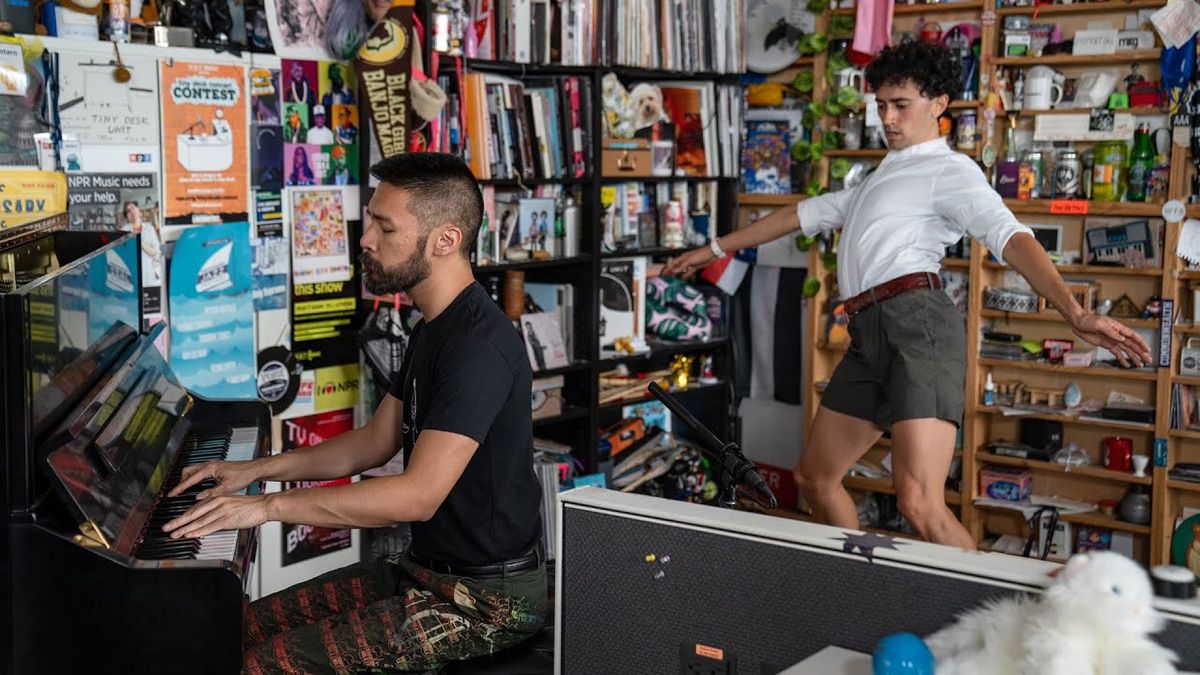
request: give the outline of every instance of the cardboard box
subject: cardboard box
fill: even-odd
[[[563,403],[562,390],[564,383],[564,376],[559,376],[537,379],[532,381],[532,419],[539,419],[556,416],[562,414]]]
[[[996,499],[1014,501],[1020,501],[1028,498],[1032,493],[1033,475],[1031,470],[1012,467],[986,466],[980,473],[980,495]]]

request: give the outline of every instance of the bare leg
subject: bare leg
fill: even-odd
[[[894,485],[896,489],[899,510],[925,540],[972,550],[977,548],[976,542],[945,504],[945,482],[953,455],[956,429],[952,423],[933,418],[898,421],[892,428],[892,456]]]
[[[858,529],[857,508],[842,483],[845,473],[881,436],[882,432],[871,422],[820,407],[814,421],[807,445],[794,471],[797,486],[819,520],[840,527]]]

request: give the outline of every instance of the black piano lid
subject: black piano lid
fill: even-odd
[[[188,425],[180,424],[192,404],[192,398],[178,382],[154,343],[163,327],[160,323],[149,335],[141,337],[136,347],[119,369],[123,376],[111,378],[87,408],[96,413],[74,426],[66,445],[49,449],[44,466],[54,487],[84,533],[106,546],[129,553],[166,475],[172,465],[180,440]]]

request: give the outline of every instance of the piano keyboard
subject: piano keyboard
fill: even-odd
[[[256,427],[235,427],[214,431],[195,431],[186,438],[180,447],[178,460],[163,485],[160,498],[150,517],[142,539],[134,550],[135,558],[149,560],[234,560],[239,532],[235,530],[215,532],[201,538],[173,539],[162,530],[163,525],[182,514],[194,505],[198,493],[215,485],[212,480],[205,480],[175,497],[165,497],[180,481],[185,467],[218,460],[243,461],[254,458],[258,432]],[[237,494],[245,494],[244,488]]]

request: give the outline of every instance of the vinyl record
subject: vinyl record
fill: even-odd
[[[300,385],[300,377],[303,369],[288,349],[282,346],[273,346],[259,352],[257,359],[258,366],[257,387],[259,397],[267,403],[273,416],[280,414],[290,406],[297,395]]]
[[[786,0],[752,0],[747,7],[747,19],[744,26],[744,37],[747,69],[753,72],[773,73],[792,65],[800,55],[797,51],[798,36],[815,31],[815,15],[807,10],[803,3]]]
[[[1200,515],[1193,515],[1183,521],[1175,531],[1171,541],[1171,563],[1188,568],[1200,579]]]

